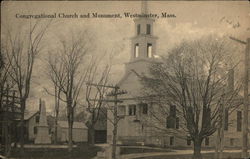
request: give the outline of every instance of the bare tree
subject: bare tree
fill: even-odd
[[[14,31],[7,30],[5,42],[6,49],[6,54],[7,60],[10,65],[9,71],[8,71],[11,78],[14,82],[17,88],[19,95],[20,99],[21,111],[21,124],[20,137],[21,151],[23,154],[24,136],[24,112],[26,108],[26,101],[29,97],[30,87],[32,76],[34,63],[37,56],[41,51],[41,46],[42,40],[51,21],[45,22],[41,25],[41,21],[30,21],[28,27],[24,27],[18,28],[17,33],[13,35]]]
[[[54,116],[55,114],[54,123],[54,127],[55,129],[53,139],[54,137],[54,143],[57,143],[58,127],[58,119],[60,108],[61,89],[59,86],[59,82],[57,77],[51,69],[51,65],[53,65],[60,75],[61,74],[62,74],[64,70],[59,68],[63,68],[59,66],[60,64],[58,58],[54,58],[50,56],[49,55],[48,63],[49,61],[48,67],[46,71],[47,71],[46,73],[48,77],[53,85],[54,89],[54,92],[52,93],[46,88],[44,88],[45,90],[48,94],[53,96],[54,98],[55,103],[54,108]],[[51,56],[51,53],[50,54]]]
[[[104,101],[103,101],[107,92],[107,87],[102,87],[106,85],[107,85],[109,77],[111,67],[108,63],[104,68],[104,69],[100,71],[100,70],[103,66],[99,64],[101,62],[98,60],[93,60],[88,72],[87,79],[88,83],[87,82],[86,89],[87,113],[88,112],[89,114],[89,119],[86,123],[89,133],[89,143],[93,145],[95,141],[94,142],[95,134],[95,126],[97,122],[99,119],[99,117],[105,115],[104,106],[105,105]],[[93,85],[87,84],[89,83],[95,83],[98,85]],[[101,74],[98,73],[101,72]]]
[[[84,58],[88,56],[86,56],[89,48],[88,46],[89,42],[86,36],[87,32],[83,32],[83,34],[76,35],[72,34],[71,38],[66,38],[70,40],[60,39],[60,46],[58,47],[58,51],[57,56],[54,56],[54,59],[57,59],[57,63],[54,63],[55,60],[51,60],[47,63],[49,63],[49,71],[53,76],[54,80],[52,80],[53,84],[57,87],[57,89],[61,91],[61,96],[57,96],[60,100],[66,103],[68,124],[69,125],[68,134],[68,149],[70,153],[72,150],[72,133],[74,118],[74,111],[76,107],[79,103],[79,98],[81,90],[87,74],[87,69],[84,68],[82,64],[84,64]]]
[[[5,51],[3,46],[2,46],[0,54],[0,119],[1,139],[0,137],[1,144],[0,146],[2,150],[4,149],[3,153],[4,152],[6,156],[9,156],[11,148],[10,144],[12,139],[14,135],[13,136],[14,133],[10,131],[9,126],[13,124],[13,119],[10,117],[14,117],[14,113],[12,108],[14,107],[14,103],[12,103],[10,99],[11,95],[10,96],[10,91],[13,87],[14,86],[13,82],[10,77],[8,72],[9,70],[9,64],[4,57],[7,57],[4,55]]]
[[[204,139],[212,135],[217,129],[221,120],[220,112],[223,104],[227,109],[231,109],[236,106],[235,99],[239,90],[239,88],[229,91],[226,89],[227,83],[227,71],[230,69],[228,65],[228,57],[232,50],[226,47],[226,43],[222,39],[218,39],[210,37],[189,42],[182,42],[181,44],[170,51],[168,57],[163,57],[162,62],[154,64],[150,68],[150,75],[140,75],[142,84],[144,85],[145,95],[150,96],[154,104],[159,106],[155,109],[151,110],[151,115],[153,126],[168,133],[177,134],[177,137],[182,137],[184,133],[193,141],[194,147],[194,158],[202,159],[201,152],[201,145]],[[179,123],[178,125],[181,129],[176,128],[177,119]]]

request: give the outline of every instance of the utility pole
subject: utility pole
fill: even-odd
[[[242,41],[233,37],[231,37],[229,38],[240,43],[246,45],[245,55],[245,59],[244,64],[245,62],[244,77],[244,99],[243,120],[243,124],[242,141],[242,156],[243,158],[247,158],[248,156],[248,118],[249,96],[248,98],[249,92],[248,88],[249,86],[249,54],[250,42],[250,38],[247,38],[247,42]]]
[[[113,100],[111,99],[112,100],[106,99],[100,101],[109,102],[114,102],[113,113],[114,120],[113,121],[113,131],[112,148],[112,159],[116,159],[116,149],[117,135],[118,121],[119,121],[117,108],[118,104],[118,103],[122,103],[123,101],[119,99],[118,100],[118,95],[122,95],[127,93],[127,92],[123,90],[118,90],[121,89],[117,86],[106,85],[102,85],[91,83],[87,83],[87,85],[91,85],[99,87],[106,87],[111,88],[114,90],[112,91],[108,94],[106,95],[109,96],[113,96],[114,98]],[[91,101],[96,101],[93,99],[88,99]]]

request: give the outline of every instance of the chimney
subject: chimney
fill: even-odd
[[[228,73],[228,90],[229,92],[233,92],[234,90],[234,69],[233,68],[229,70]]]

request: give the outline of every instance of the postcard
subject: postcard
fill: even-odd
[[[249,132],[250,58],[250,1],[159,1],[143,0],[140,1],[1,1],[1,43],[0,66],[0,141],[0,158],[37,158],[57,159],[61,158],[104,159],[154,159],[193,158],[197,159],[206,158],[249,158]]]

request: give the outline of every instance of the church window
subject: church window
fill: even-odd
[[[34,131],[33,129],[35,135],[36,133],[37,135],[37,127],[34,127]]]
[[[142,114],[148,114],[148,105],[145,103],[141,103],[140,105],[142,108]]]
[[[151,25],[149,24],[147,24],[147,27],[146,32],[148,35],[151,34]]]
[[[179,129],[179,118],[176,117],[176,106],[174,105],[170,105],[170,110],[169,114],[167,118],[166,127],[168,128]]]
[[[224,126],[224,130],[228,130],[228,119],[229,121],[228,116],[228,109],[225,109],[225,116],[224,114],[225,121]]]
[[[38,122],[39,124],[39,118],[38,114],[35,118],[37,124]]]
[[[152,56],[152,44],[148,43],[147,46],[147,55],[150,59]]]
[[[170,144],[171,146],[174,145],[174,137],[172,135],[170,138]]]
[[[136,59],[139,55],[139,44],[137,44],[139,43],[135,44],[135,48],[134,53]]]
[[[191,137],[189,136],[187,136],[187,145],[190,146],[191,144]]]
[[[237,111],[237,131],[241,131],[242,129],[242,112],[241,111]]]
[[[205,140],[205,146],[209,146],[209,137],[206,137]]]
[[[176,123],[176,129],[179,129],[179,118],[177,116],[175,123],[176,121],[175,125]]]
[[[170,116],[171,116],[175,118],[176,116],[176,106],[174,105],[170,105]]]
[[[169,128],[174,128],[172,129],[176,128],[175,118],[171,116],[168,116],[167,118],[166,127]]]
[[[138,24],[137,27],[137,35],[141,34],[140,33],[140,24]]]
[[[129,115],[132,116],[136,115],[136,105],[129,105]]]

